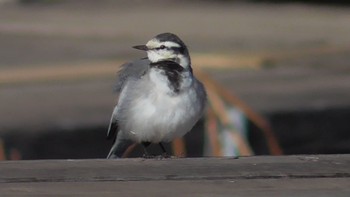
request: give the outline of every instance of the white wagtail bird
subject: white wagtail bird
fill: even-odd
[[[178,137],[181,137],[191,130],[194,125],[202,116],[207,101],[205,87],[194,77],[191,65],[191,61],[187,47],[179,37],[171,33],[162,33],[153,38],[144,45],[134,46],[133,48],[146,51],[148,57],[123,64],[121,69],[118,73],[118,78],[116,88],[119,93],[119,100],[113,111],[107,135],[107,139],[114,139],[114,143],[107,157],[108,158],[120,158],[129,146],[134,143],[140,143],[144,146],[145,156],[149,156],[146,149],[151,143],[158,143],[162,149],[164,156],[167,152],[161,142],[169,142]]]

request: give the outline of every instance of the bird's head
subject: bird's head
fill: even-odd
[[[133,48],[146,51],[147,53],[148,59],[153,63],[161,61],[173,61],[177,63],[183,67],[186,68],[190,67],[190,58],[188,50],[186,46],[182,40],[177,36],[175,34],[169,33],[163,33],[156,36],[149,41],[148,41],[146,45],[142,45],[134,46]]]

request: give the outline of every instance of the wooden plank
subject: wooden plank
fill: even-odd
[[[350,177],[350,155],[321,155],[317,156],[262,156],[234,158],[193,158],[161,159],[163,160],[138,158],[132,159],[108,160],[101,159],[93,160],[52,160],[20,161],[5,161],[0,163],[0,182],[4,183],[9,182],[70,182],[93,181],[137,181],[141,180],[145,181],[154,180],[215,180],[238,179],[282,178],[320,178]]]
[[[242,197],[263,196],[272,197],[270,196],[299,197],[318,197],[327,196],[348,197],[350,193],[350,180],[342,178],[323,178],[319,179],[253,179],[225,180],[167,181],[134,181],[116,182],[112,181],[100,182],[62,182],[22,183],[4,183],[0,184],[0,196],[31,196],[35,197],[40,196],[111,196],[120,196],[124,197],[133,196],[164,196],[171,197],[186,196],[190,197],[194,196],[209,197],[237,196]]]
[[[94,160],[53,160],[21,161],[0,161],[0,193],[6,196],[20,196],[53,195],[112,196],[118,194],[122,196],[132,196],[146,194],[152,196],[228,196],[234,195],[241,196],[287,196],[348,196],[350,192],[350,155],[313,155],[307,156],[302,155],[298,156],[261,156],[234,158],[204,158],[148,159],[137,158],[133,159],[107,160],[98,159]]]

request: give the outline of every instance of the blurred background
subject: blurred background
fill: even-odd
[[[143,44],[158,33],[172,32],[178,35],[189,47],[196,75],[206,84],[210,101],[206,115],[189,134],[171,144],[167,144],[167,149],[177,155],[190,157],[209,156],[228,156],[278,154],[325,154],[350,153],[350,127],[348,123],[350,115],[350,9],[348,1],[282,1],[246,0],[198,1],[152,0],[148,1],[104,0],[0,0],[0,159],[48,159],[105,158],[113,142],[105,140],[111,113],[118,97],[113,91],[116,73],[123,62],[146,56],[141,52],[134,50],[131,46]],[[140,156],[137,147],[129,152],[131,156]]]

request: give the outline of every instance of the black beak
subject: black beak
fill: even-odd
[[[133,46],[133,48],[140,50],[147,51],[148,49],[149,48],[145,45],[136,45],[138,46]]]

